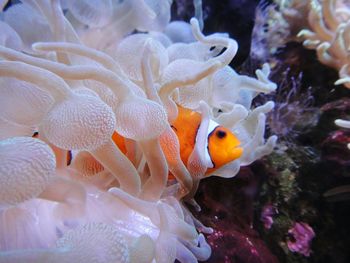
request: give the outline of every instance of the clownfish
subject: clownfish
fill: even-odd
[[[226,164],[240,157],[243,152],[243,148],[240,147],[240,142],[236,136],[228,129],[220,125],[213,120],[209,120],[206,142],[205,153],[206,162],[211,165],[207,168],[206,174],[209,174]],[[178,106],[178,116],[171,126],[178,138],[180,145],[180,156],[184,164],[187,164],[189,156],[190,156],[196,144],[198,133],[202,118],[200,113]]]
[[[220,125],[214,121],[210,119],[207,134],[206,149],[205,156],[207,163],[211,164],[207,169],[206,174],[209,174],[226,164],[240,157],[243,152],[243,148],[240,147],[240,142],[236,136],[228,129]],[[186,165],[191,154],[196,144],[198,131],[201,123],[202,118],[200,113],[178,106],[178,115],[175,121],[170,125],[178,137],[180,148],[180,155],[182,162]],[[114,142],[125,155],[126,149],[123,137],[116,132],[114,132],[112,139]]]

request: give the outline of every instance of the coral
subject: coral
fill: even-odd
[[[265,263],[269,262],[273,263],[278,262],[277,258],[271,253],[270,248],[266,246],[264,241],[255,229],[255,223],[253,220],[253,215],[254,211],[253,206],[254,199],[258,192],[259,182],[261,178],[250,168],[246,167],[241,169],[234,181],[226,181],[221,178],[215,177],[211,178],[200,185],[197,196],[198,202],[202,207],[201,213],[196,213],[200,219],[214,229],[214,233],[208,237],[208,242],[212,247],[213,255],[207,262],[260,262]],[[216,187],[211,187],[214,183]]]
[[[274,110],[269,113],[267,118],[268,128],[271,134],[275,134],[278,135],[280,142],[279,146],[283,149],[283,145],[289,148],[296,148],[298,137],[317,124],[319,117],[319,109],[314,106],[314,102],[315,100],[309,87],[306,91],[304,91],[301,83],[302,79],[302,74],[296,77],[292,76],[289,69],[281,73],[282,69],[275,69],[273,75],[280,78],[280,84],[275,94],[263,96],[259,100],[273,100],[275,104]]]
[[[350,43],[349,38],[350,27],[348,21],[350,17],[350,8],[346,2],[341,0],[329,0],[323,1],[313,0],[310,4],[308,16],[308,21],[310,29],[304,29],[299,32],[298,36],[304,39],[304,46],[311,49],[316,49],[318,59],[323,63],[329,66],[336,68],[339,72],[340,79],[335,84],[345,84],[346,87],[350,88],[348,79],[349,71],[348,67],[349,63],[347,54]]]
[[[277,209],[274,205],[268,204],[266,204],[262,209],[261,218],[262,223],[263,221],[264,226],[266,229],[270,229],[271,228],[274,221],[273,222],[273,218],[277,213],[278,215],[278,211]]]
[[[276,56],[281,48],[284,48],[288,42],[297,41],[301,41],[297,37],[298,32],[304,28],[308,28],[308,24],[305,18],[309,10],[309,0],[282,0],[266,1],[264,0],[259,2],[259,4],[256,9],[255,16],[255,22],[252,34],[252,39],[250,57],[254,60],[258,60],[259,62],[268,60],[275,64]]]
[[[303,39],[303,45],[309,49],[315,49],[319,61],[326,65],[334,68],[338,70],[340,79],[334,83],[337,85],[343,84],[349,89],[349,63],[348,48],[350,44],[349,39],[350,30],[349,29],[350,7],[347,1],[339,0],[326,0],[324,1],[314,0],[303,7],[294,7],[294,13],[305,13],[308,18],[303,30],[298,33],[298,37]],[[329,161],[337,162],[341,165],[346,165],[348,156],[337,145],[348,141],[347,136],[343,131],[335,131],[323,142],[324,148],[324,155]],[[330,200],[342,199],[346,194],[346,185],[339,188],[334,188],[326,192],[325,196]],[[349,128],[349,121],[338,119],[334,122],[338,127]],[[322,107],[325,109],[331,106],[332,102]],[[297,1],[290,1],[289,5],[295,5]],[[287,7],[287,13],[291,11]],[[346,107],[345,103],[342,107]],[[332,141],[333,145],[329,145]]]
[[[211,233],[213,229],[203,226],[186,208],[184,201],[195,204],[193,197],[201,180],[210,176],[230,178],[236,175],[240,168],[272,152],[276,142],[276,135],[265,139],[266,114],[275,106],[272,101],[253,109],[252,100],[260,93],[271,93],[277,85],[269,80],[270,68],[268,63],[256,71],[257,79],[240,75],[228,66],[237,53],[238,43],[224,34],[202,35],[201,1],[194,1],[197,19],[172,25],[170,18],[171,1],[163,0],[94,1],[24,0],[9,7],[1,13],[0,64],[1,110],[0,177],[0,262],[85,262],[195,262],[208,259],[212,251],[202,233]],[[243,153],[236,159],[211,172],[206,153],[209,126],[213,121],[226,128],[240,140]],[[178,105],[197,112],[201,118],[194,147],[186,164],[180,157],[180,142],[171,126],[178,116]],[[265,247],[257,240],[258,247],[265,253]]]
[[[290,238],[287,242],[288,247],[292,252],[296,252],[301,254],[307,257],[310,256],[311,251],[310,248],[311,243],[312,239],[316,236],[313,230],[307,223],[301,222],[296,222],[293,226],[288,232]]]
[[[336,143],[340,144],[341,149],[337,149],[336,153],[330,154],[329,151],[326,155],[330,160],[338,163],[343,166],[345,166],[348,164],[349,160],[348,152],[343,153],[344,145],[347,142],[347,148],[350,149],[349,139],[345,131],[338,130],[332,133],[331,137],[326,139],[324,143],[326,145],[331,141],[335,146],[332,147],[336,149]],[[349,200],[350,188],[350,184],[345,184],[332,188],[328,190],[324,193],[324,197],[329,201],[338,201]],[[338,119],[333,122],[339,127],[349,129],[350,127],[350,121]],[[346,104],[342,106],[346,108]],[[348,173],[345,173],[345,177],[346,175]]]
[[[281,262],[349,262],[349,252],[347,246],[349,229],[347,225],[348,214],[341,211],[349,211],[349,162],[350,154],[346,146],[349,142],[348,117],[349,91],[333,84],[344,84],[348,87],[349,23],[349,1],[334,0],[304,1],[281,1],[275,0],[273,5],[264,5],[258,10],[257,29],[252,39],[261,46],[252,43],[253,59],[272,62],[272,79],[279,84],[279,91],[267,97],[275,102],[275,110],[269,114],[281,121],[267,121],[279,136],[278,150],[267,158],[261,166],[266,168],[256,172],[265,179],[262,184],[260,195],[255,199],[258,213],[254,227],[271,250]],[[268,214],[265,222],[260,220],[265,204],[272,204],[278,208],[279,213],[273,217],[273,223],[270,229],[266,229],[264,223],[272,221]],[[281,74],[289,68],[298,87],[295,93],[293,85],[282,85],[285,77]],[[311,154],[307,154],[301,149],[308,149]],[[313,105],[305,103],[313,100]],[[339,128],[334,124],[338,124],[345,129]],[[285,100],[291,93],[291,99]]]
[[[350,128],[350,121],[343,120],[341,119],[337,119],[336,121],[335,119],[335,124],[340,127],[345,128]],[[350,144],[349,144],[347,146],[350,150]]]
[[[300,30],[304,28],[308,28],[308,24],[305,19],[310,9],[310,1],[306,0],[297,1],[295,0],[276,0],[274,1],[277,6],[278,12],[273,12],[272,14],[277,16],[277,20],[281,23],[286,23],[285,27],[287,32],[287,37],[291,40],[296,40],[295,36]]]
[[[264,48],[260,48],[265,54],[261,57],[267,57],[279,48],[284,46],[290,41],[302,42],[306,48],[316,50],[318,59],[324,64],[338,70],[340,78],[336,84],[344,84],[349,88],[349,79],[347,78],[349,74],[347,50],[349,45],[349,28],[350,7],[346,0],[314,0],[308,1],[304,0],[300,1],[294,0],[275,0],[272,5],[262,5],[257,15],[260,21],[256,26],[258,31],[263,32],[254,34],[256,44],[255,49],[259,50],[259,44],[263,43]],[[262,51],[256,53],[261,55]],[[265,30],[259,30],[260,27]]]
[[[261,1],[256,9],[255,18],[255,22],[252,34],[252,39],[250,55],[252,59],[255,59],[259,61],[265,61],[266,59],[270,59],[272,55],[276,53],[277,49],[285,44],[290,35],[288,22],[283,19],[281,12],[278,12],[276,5],[269,5],[267,1]]]

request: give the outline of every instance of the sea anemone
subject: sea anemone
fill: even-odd
[[[342,0],[325,0],[327,1],[312,0],[309,5],[308,21],[310,29],[304,29],[299,32],[298,37],[304,39],[303,44],[307,48],[316,50],[318,59],[323,63],[328,66],[335,68],[339,71],[339,75],[341,79],[336,82],[336,84],[345,84],[346,88],[350,88],[349,81],[349,67],[348,48],[350,44],[349,34],[350,30],[349,17],[350,19],[350,8],[347,2]]]
[[[268,79],[270,68],[266,63],[257,73],[257,79],[240,75],[228,66],[239,48],[236,41],[223,34],[203,35],[200,29],[201,22],[194,18],[189,23],[184,22],[169,30],[171,1],[94,1],[24,0],[2,12],[0,47],[1,134],[0,153],[0,262],[153,262],[195,262],[209,259],[211,250],[203,235],[212,231],[195,219],[184,204],[184,200],[195,203],[192,198],[200,180],[212,175],[227,177],[235,176],[241,166],[249,164],[272,151],[276,142],[276,135],[264,140],[266,115],[273,107],[273,101],[252,110],[252,100],[259,92],[268,93],[276,90],[276,85]],[[208,130],[213,120],[237,136],[242,150],[238,158],[208,173],[207,142]],[[185,164],[181,158],[179,141],[172,127],[179,114],[178,107],[184,107],[201,116],[194,148]],[[170,36],[175,32],[187,32],[176,43]]]

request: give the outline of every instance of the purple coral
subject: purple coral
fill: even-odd
[[[261,218],[260,218],[264,225],[265,229],[270,229],[273,223],[273,218],[277,213],[278,215],[278,211],[277,209],[274,205],[270,204],[266,204],[262,209]]]
[[[302,223],[296,222],[291,229],[288,230],[289,239],[287,242],[288,247],[290,251],[295,252],[296,252],[305,256],[309,258],[311,250],[310,248],[312,239],[315,237],[315,234],[311,226],[310,226],[306,223],[300,222]]]
[[[268,99],[275,101],[275,107],[268,120],[268,124],[271,131],[288,143],[298,136],[306,127],[315,125],[318,120],[318,112],[316,108],[312,107],[314,100],[310,87],[307,91],[302,91],[301,81],[302,79],[302,73],[298,77],[288,76],[289,70],[286,71],[284,79],[279,86],[279,88],[272,98]]]

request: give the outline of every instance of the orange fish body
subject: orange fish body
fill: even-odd
[[[114,132],[112,136],[112,139],[114,142],[118,147],[124,155],[125,155],[127,151],[125,143],[124,137],[119,134],[116,132]]]
[[[239,148],[240,142],[234,134],[228,129],[211,120],[210,120],[207,137],[206,157],[212,166],[208,168],[206,174],[209,174],[226,164],[240,157],[244,151],[240,146]],[[194,148],[196,143],[198,130],[200,126],[202,118],[200,113],[178,106],[178,116],[171,126],[178,138],[180,147],[180,155],[181,159],[186,166],[189,158]],[[126,153],[124,138],[115,131],[112,138],[115,143],[124,154]]]
[[[180,146],[180,156],[183,163],[187,166],[188,159],[192,152],[195,146],[197,134],[201,121],[201,115],[197,112],[178,106],[178,115],[176,119],[171,126],[178,138]]]

